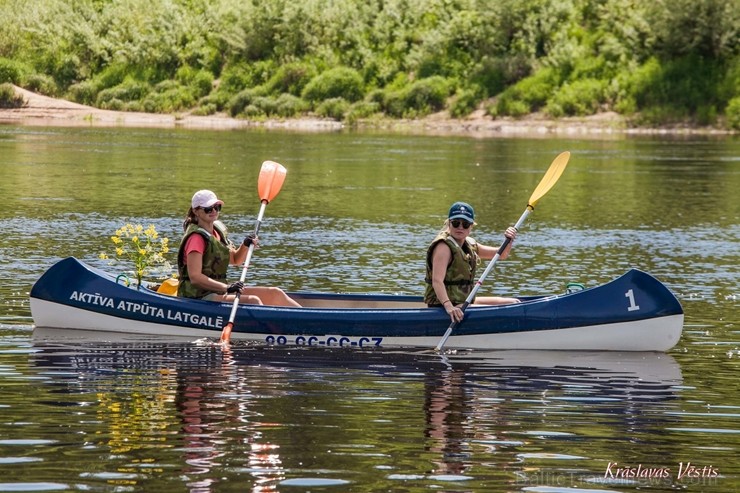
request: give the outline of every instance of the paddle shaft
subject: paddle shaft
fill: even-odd
[[[488,265],[475,284],[472,290],[460,308],[464,313],[467,308],[474,300],[483,282],[492,270],[497,262],[512,240],[507,237],[501,245],[496,253]],[[445,333],[435,349],[435,351],[441,351],[444,345],[454,329],[458,326],[460,322],[452,322],[447,329]],[[524,212],[514,226],[515,229],[519,229],[533,209],[532,205],[528,205]]]
[[[245,281],[248,269],[253,253],[255,245],[254,241],[249,244],[247,255],[243,265],[242,273],[239,280],[243,283]],[[255,226],[254,237],[256,238],[258,235],[264,213],[268,202],[264,199],[261,204]],[[237,292],[233,303],[228,322],[229,325],[233,326],[240,299],[240,292]]]

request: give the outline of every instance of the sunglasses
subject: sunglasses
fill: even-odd
[[[471,227],[473,223],[464,220],[460,220],[454,219],[456,220],[451,220],[450,223],[454,228],[457,228],[462,227],[463,229],[467,229]]]
[[[201,207],[201,208],[206,214],[210,214],[213,210],[220,212],[222,208],[222,204],[216,204],[216,205],[208,207]]]

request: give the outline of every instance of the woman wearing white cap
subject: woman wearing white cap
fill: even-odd
[[[257,246],[258,240],[250,233],[237,248],[228,238],[225,229],[217,220],[224,202],[218,199],[215,193],[209,190],[199,190],[193,195],[190,208],[183,225],[184,235],[178,253],[178,268],[180,280],[178,287],[178,296],[224,302],[233,302],[237,293],[240,293],[240,302],[280,306],[301,306],[277,287],[264,287],[246,286],[241,282],[228,283],[226,276],[229,265],[239,265],[245,261],[249,246],[253,241]]]
[[[497,252],[497,248],[481,244],[469,237],[474,221],[475,214],[472,206],[463,202],[455,202],[451,207],[443,228],[432,242],[427,251],[425,303],[431,307],[444,307],[453,322],[460,322],[463,318],[463,312],[460,307],[472,290],[476,281],[475,272],[480,259],[492,259]],[[474,299],[474,304],[485,305],[496,305],[520,302],[515,298],[479,296]],[[512,240],[498,258],[507,259],[517,233],[515,227],[508,227],[504,235]]]

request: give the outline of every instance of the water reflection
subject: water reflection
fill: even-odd
[[[560,474],[563,461],[578,464],[572,477],[581,484],[603,471],[603,456],[593,450],[600,437],[620,442],[628,437],[638,440],[679,419],[665,410],[678,411],[674,403],[682,381],[681,369],[670,355],[650,353],[617,354],[578,352],[511,351],[438,355],[415,351],[363,351],[292,349],[236,345],[227,353],[211,344],[177,343],[164,344],[146,340],[111,341],[108,333],[95,342],[81,342],[76,331],[38,331],[34,336],[34,352],[28,358],[35,374],[54,374],[54,393],[95,408],[95,424],[81,418],[92,437],[87,445],[100,451],[110,449],[107,474],[129,474],[125,480],[144,486],[152,481],[153,468],[165,472],[194,492],[216,491],[225,480],[254,492],[277,491],[283,481],[306,486],[317,480],[379,481],[379,489],[392,489],[399,481],[441,486],[453,481],[517,486],[547,483],[548,475]],[[98,476],[86,479],[109,482],[114,480]],[[70,456],[81,453],[71,445]],[[32,414],[40,401],[28,408]]]

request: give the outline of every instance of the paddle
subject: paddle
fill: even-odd
[[[261,223],[267,204],[273,200],[279,192],[284,182],[287,171],[283,166],[278,163],[271,161],[264,161],[261,167],[258,180],[258,193],[260,198],[261,204],[257,218],[254,233],[255,238],[258,235]],[[233,303],[228,322],[223,328],[220,340],[223,343],[229,343],[239,302],[240,293],[237,293]],[[249,264],[255,247],[254,243],[250,243],[240,279],[241,283],[245,281]]]
[[[524,212],[513,227],[518,230],[532,211],[537,202],[553,187],[563,172],[570,158],[570,152],[565,151],[555,158],[544,176],[532,194],[529,200]],[[467,308],[473,301],[483,282],[493,268],[500,257],[510,243],[512,239],[506,238],[494,256],[468,296],[460,308],[464,313]],[[452,322],[434,350],[440,352],[454,329],[460,322]]]

